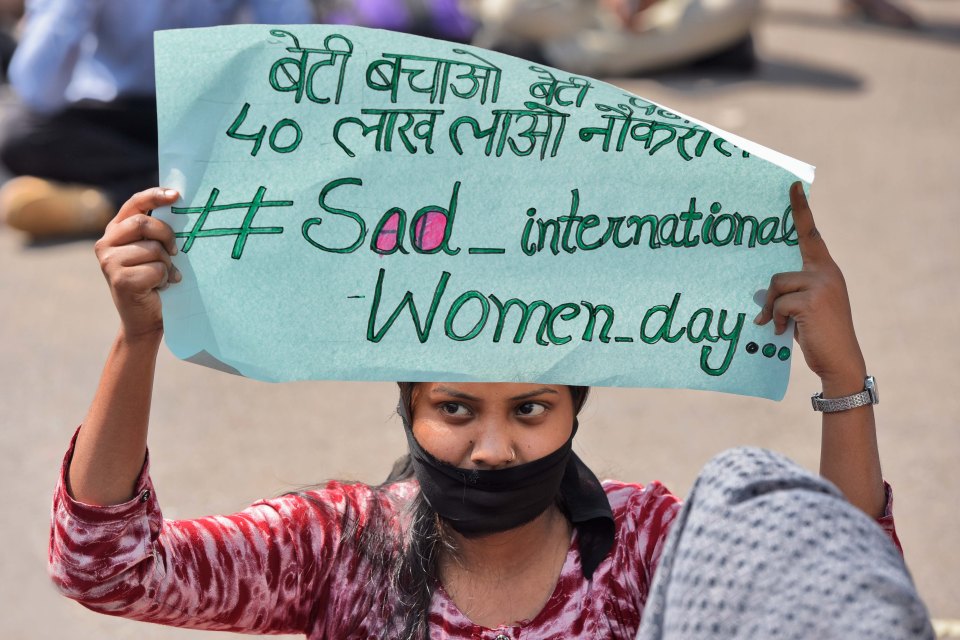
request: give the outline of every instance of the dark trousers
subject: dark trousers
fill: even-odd
[[[110,103],[83,101],[53,115],[38,114],[21,105],[16,106],[5,122],[0,140],[0,160],[12,175],[30,175],[61,182],[98,186],[118,207],[136,192],[156,185],[158,181],[156,100],[151,98],[121,98]]]
[[[743,448],[726,451],[708,463],[698,478],[667,539],[650,590],[637,640],[733,639],[820,640],[933,640],[934,634],[926,610],[917,593],[898,549],[876,523],[846,501],[834,485],[804,470],[781,455],[763,449]]]

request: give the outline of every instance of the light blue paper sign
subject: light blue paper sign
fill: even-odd
[[[775,272],[797,270],[801,264],[787,190],[797,178],[812,182],[813,168],[718,130],[605,83],[481,49],[401,34],[333,25],[276,27],[251,25],[156,33],[161,184],[180,190],[182,200],[155,214],[175,229],[181,250],[174,260],[185,279],[162,294],[167,344],[181,358],[263,380],[521,381],[616,386],[683,387],[782,398],[793,354],[790,332],[780,337],[751,323],[759,308],[754,298]]]

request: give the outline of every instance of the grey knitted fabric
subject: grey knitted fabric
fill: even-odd
[[[927,612],[917,593],[899,551],[880,527],[862,512],[848,503],[833,485],[774,452],[753,448],[738,448],[720,454],[705,466],[669,535],[651,589],[636,640],[725,639],[906,640],[935,638]]]

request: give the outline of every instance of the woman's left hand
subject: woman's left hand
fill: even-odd
[[[861,385],[866,374],[864,360],[855,333],[846,285],[841,271],[831,257],[816,227],[800,181],[790,187],[790,201],[802,259],[802,271],[775,274],[771,279],[764,306],[754,321],[761,326],[773,319],[776,334],[782,334],[786,330],[789,317],[795,321],[795,336],[809,368],[822,379],[824,389]]]

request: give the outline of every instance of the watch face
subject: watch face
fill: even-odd
[[[865,381],[865,389],[870,393],[873,404],[877,404],[879,401],[879,393],[877,384],[875,378],[872,376],[868,376]]]

